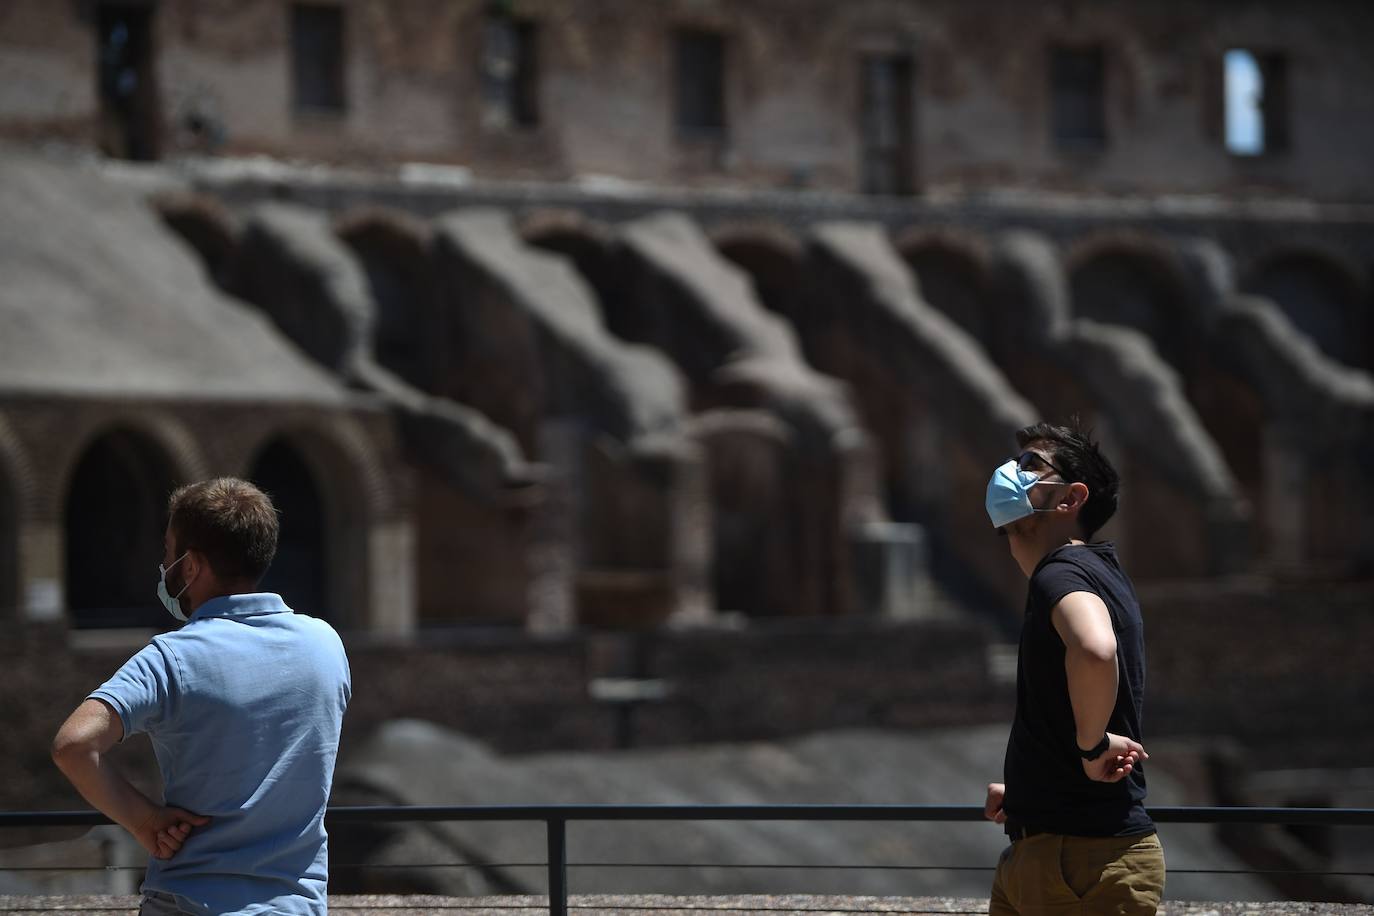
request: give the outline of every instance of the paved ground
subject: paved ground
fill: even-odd
[[[570,912],[579,916],[607,913],[617,916],[700,916],[704,913],[720,913],[741,916],[785,913],[938,914],[986,914],[986,899],[930,897],[752,896],[689,897],[679,896],[612,896],[578,895],[570,899]],[[337,896],[330,899],[330,912],[336,916],[410,916],[428,913],[451,913],[457,916],[533,916],[547,911],[545,898],[532,896],[471,898],[411,896]],[[1167,902],[1160,912],[1166,916],[1349,916],[1374,914],[1374,905],[1282,902],[1250,903],[1226,902]],[[130,916],[138,909],[136,896],[0,896],[0,914],[24,914],[79,913],[83,916]]]

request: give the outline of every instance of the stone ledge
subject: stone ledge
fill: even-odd
[[[570,910],[581,916],[596,914],[672,916],[693,916],[705,912],[745,914],[811,913],[912,914],[986,914],[988,902],[982,898],[822,896],[797,895],[763,896],[574,895],[570,899]],[[409,916],[422,913],[451,912],[472,916],[498,916],[546,913],[547,899],[541,896],[507,896],[471,898],[405,895],[331,896],[329,910],[337,916]],[[1374,914],[1374,905],[1309,902],[1230,902],[1166,901],[1159,911],[1164,916],[1346,916]],[[129,916],[137,912],[137,896],[70,895],[66,896],[0,896],[0,915],[23,916],[68,912],[92,916]]]

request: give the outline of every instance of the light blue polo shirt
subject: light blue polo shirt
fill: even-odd
[[[179,630],[157,636],[91,696],[108,702],[121,716],[125,735],[148,733],[163,777],[165,803],[214,818],[209,825],[196,828],[171,860],[151,859],[141,889],[174,894],[210,914],[325,914],[328,870],[327,837],[323,821],[333,775],[342,721],[351,692],[350,670],[339,635],[324,621],[291,612],[278,595],[265,593],[220,597],[204,603]]]

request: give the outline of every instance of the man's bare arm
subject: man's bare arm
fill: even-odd
[[[176,808],[158,805],[129,783],[107,758],[108,751],[123,738],[123,724],[117,713],[105,701],[87,698],[71,715],[56,734],[51,752],[55,763],[90,804],[130,832],[150,854],[160,858],[170,858],[181,846],[192,827],[208,823],[209,819]]]
[[[1077,744],[1080,750],[1088,750],[1097,745],[1105,734],[1109,738],[1107,749],[1095,759],[1083,763],[1085,773],[1095,780],[1112,782],[1125,777],[1139,760],[1147,756],[1142,746],[1128,737],[1108,734],[1107,727],[1116,702],[1118,685],[1117,644],[1109,612],[1099,596],[1090,592],[1073,592],[1061,599],[1052,610],[1052,622],[1065,645],[1065,666],[1068,689],[1075,722]]]

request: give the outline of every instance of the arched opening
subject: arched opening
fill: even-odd
[[[768,310],[785,320],[797,334],[807,360],[816,364],[819,358],[821,342],[815,338],[815,306],[807,294],[804,250],[801,242],[785,229],[769,225],[755,226],[726,226],[712,233],[712,242],[721,255],[745,272],[751,280],[758,298]]]
[[[995,344],[989,313],[983,271],[974,256],[947,245],[932,242],[904,248],[901,255],[915,273],[922,299],[951,319],[987,348]],[[1000,363],[999,354],[992,353],[994,360]]]
[[[623,283],[616,266],[613,241],[608,231],[577,216],[555,212],[534,216],[522,228],[522,237],[531,246],[566,258],[595,294],[604,319],[613,328],[621,319],[614,311],[624,305],[620,290]]]
[[[325,521],[322,497],[310,468],[296,449],[283,439],[276,439],[266,445],[251,466],[250,479],[270,495],[278,511],[280,530],[276,557],[259,587],[261,591],[279,593],[290,607],[303,613],[333,622],[339,617],[327,594]]]
[[[1071,273],[1071,294],[1075,317],[1134,328],[1149,337],[1163,358],[1177,369],[1184,370],[1188,358],[1187,343],[1190,337],[1183,306],[1185,295],[1169,275],[1165,266],[1153,258],[1133,252],[1114,250],[1097,254],[1082,262]]]
[[[803,255],[799,244],[778,239],[770,232],[727,231],[714,234],[713,241],[718,251],[727,259],[747,273],[752,280],[759,298],[767,308],[794,323],[798,323],[804,317],[800,313],[804,278],[802,268]],[[799,334],[804,329],[797,327]]]
[[[77,463],[68,487],[64,516],[66,539],[65,592],[72,625],[78,628],[134,627],[165,627],[172,620],[156,600],[157,568],[163,557],[167,497],[178,481],[173,466],[161,449],[144,435],[128,430],[116,430],[103,435],[90,444]]]
[[[1314,340],[1325,354],[1347,365],[1374,370],[1374,364],[1367,340],[1371,330],[1371,320],[1362,305],[1357,279],[1328,258],[1308,253],[1294,252],[1269,258],[1260,263],[1245,279],[1242,286],[1243,291],[1275,301],[1296,327]]]
[[[354,252],[363,264],[377,309],[374,331],[374,348],[379,363],[410,383],[426,390],[432,390],[438,370],[439,319],[433,263],[429,257],[427,229],[424,224],[406,215],[380,210],[366,210],[341,220],[337,228],[338,235]]]
[[[713,591],[718,609],[756,616],[777,616],[823,612],[825,603],[806,599],[798,584],[813,572],[794,560],[800,541],[808,535],[807,526],[798,523],[797,502],[788,491],[789,479],[796,480],[796,467],[789,468],[784,430],[760,417],[720,412],[705,417],[698,438],[706,454],[711,500],[713,531]],[[790,519],[790,524],[776,524],[781,519]],[[820,494],[809,494],[816,501]]]

